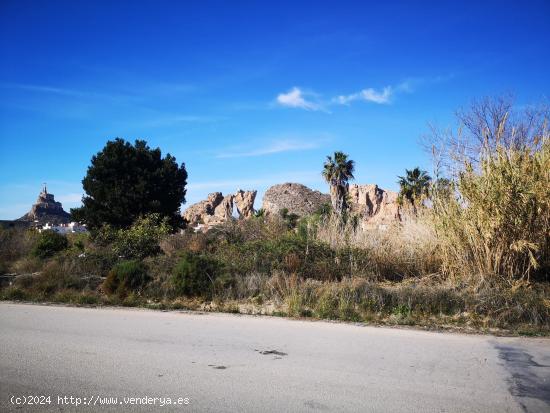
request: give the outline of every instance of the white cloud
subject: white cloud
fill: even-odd
[[[390,103],[393,94],[393,90],[391,86],[387,86],[381,91],[376,91],[375,89],[371,88],[364,89],[359,92],[353,94],[347,95],[340,95],[333,100],[337,103],[347,105],[351,102],[360,100],[365,101],[371,102],[379,104],[386,104]]]
[[[250,157],[267,155],[285,152],[307,150],[317,148],[321,143],[317,141],[303,141],[288,139],[283,139],[270,142],[264,146],[244,151],[230,151],[221,153],[216,156],[216,158]]]
[[[298,87],[293,87],[290,91],[286,93],[282,93],[277,96],[277,103],[283,106],[294,108],[298,108],[315,111],[318,110],[322,110],[322,106],[320,104],[306,100],[304,96],[304,92]]]

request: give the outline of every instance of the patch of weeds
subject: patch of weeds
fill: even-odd
[[[78,293],[75,292],[70,290],[64,290],[56,292],[53,296],[52,301],[62,303],[73,303],[78,301],[77,297]]]
[[[7,300],[22,301],[27,300],[29,299],[29,295],[27,292],[22,289],[17,287],[12,286],[3,290],[1,295],[2,299]]]
[[[76,302],[81,305],[97,305],[100,301],[99,297],[93,293],[85,292],[77,296],[77,298]]]
[[[168,304],[168,306],[170,309],[177,310],[184,310],[189,309],[187,305],[183,302],[179,300],[175,300]]]
[[[286,312],[277,310],[271,313],[272,316],[279,317],[286,317],[289,315]]]
[[[223,304],[220,306],[220,310],[224,312],[238,314],[240,313],[240,310],[238,305],[234,303],[226,303],[228,304]]]
[[[391,314],[399,318],[405,318],[410,316],[412,311],[411,306],[407,305],[400,304],[395,307],[394,307]]]
[[[338,319],[338,310],[339,304],[337,299],[330,290],[323,292],[316,303],[315,310],[316,315],[320,318],[327,319]]]
[[[171,308],[170,306],[163,302],[149,302],[144,305],[144,306],[149,309],[160,310],[167,310]]]
[[[298,290],[294,290],[286,297],[287,306],[289,315],[294,317],[303,315],[304,307],[304,301],[302,296]]]
[[[141,301],[139,297],[134,293],[131,293],[123,299],[121,303],[122,306],[127,307],[136,307],[140,305]]]

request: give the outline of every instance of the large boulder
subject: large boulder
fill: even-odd
[[[249,191],[245,191],[238,189],[234,196],[234,202],[238,212],[240,218],[248,218],[254,215],[254,202],[257,194],[257,190]]]
[[[36,202],[28,213],[17,220],[22,221],[36,222],[41,225],[48,223],[55,225],[70,223],[70,214],[63,210],[62,205],[60,202],[55,201],[53,194],[47,192],[45,184],[43,189],[40,193]]]
[[[299,183],[285,183],[272,186],[265,192],[263,200],[262,207],[266,214],[278,214],[281,210],[286,208],[289,213],[303,216],[314,213],[324,204],[330,204],[330,196],[311,189]]]

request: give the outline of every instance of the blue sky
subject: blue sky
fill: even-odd
[[[185,163],[189,172],[188,205],[215,191],[232,192],[239,188],[259,190],[258,208],[263,190],[275,183],[298,182],[326,191],[320,172],[325,155],[341,149],[357,162],[357,183],[376,183],[385,188],[397,189],[396,176],[417,165],[429,170],[432,164],[417,142],[432,122],[443,127],[452,126],[454,110],[479,97],[513,92],[519,105],[547,101],[550,90],[550,1],[418,2],[298,2],[40,1],[1,1],[0,8],[0,219],[18,218],[31,207],[44,181],[67,210],[79,204],[82,193],[81,182],[92,155],[113,137],[142,138]]]

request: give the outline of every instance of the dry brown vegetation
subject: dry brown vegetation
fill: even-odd
[[[0,265],[2,271],[20,273],[12,284],[0,290],[2,298],[72,302],[76,304],[112,304],[260,313],[394,324],[461,327],[479,329],[499,328],[529,333],[548,333],[550,329],[550,141],[547,125],[548,113],[540,109],[516,113],[505,99],[478,101],[469,112],[459,112],[460,127],[453,132],[433,132],[430,142],[435,161],[434,182],[426,202],[415,206],[409,218],[384,230],[363,230],[349,218],[346,225],[337,217],[321,211],[296,222],[285,217],[260,217],[223,224],[204,234],[189,232],[167,236],[145,218],[126,231],[134,240],[130,246],[120,244],[126,233],[111,234],[107,228],[94,238],[71,238],[67,248],[46,258],[34,257],[32,251],[40,236],[30,232],[0,231]]]

